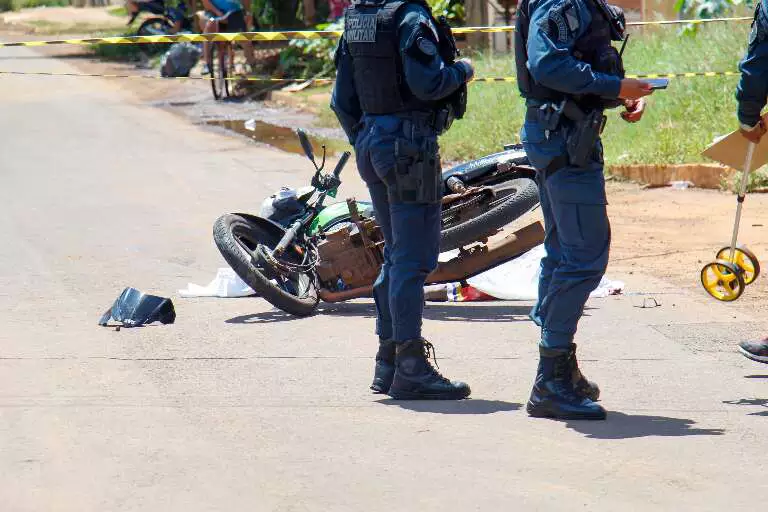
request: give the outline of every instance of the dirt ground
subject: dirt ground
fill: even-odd
[[[666,292],[683,289],[706,296],[699,282],[699,273],[703,265],[714,259],[716,251],[730,243],[736,204],[735,196],[724,192],[698,189],[676,190],[665,188],[648,189],[639,184],[608,180],[609,209],[613,232],[612,256],[609,272],[627,272],[640,279],[644,276],[662,279],[670,287],[665,291],[653,287],[628,289],[627,293],[647,293],[661,303]],[[114,79],[120,87],[131,92],[138,102],[152,104],[188,118],[191,123],[200,124],[212,119],[261,119],[281,126],[302,127],[331,136],[339,136],[339,131],[319,129],[313,125],[313,115],[270,102],[214,102],[207,81],[142,80]],[[768,250],[768,194],[755,194],[747,197],[739,240],[755,252],[758,258]],[[64,46],[53,46],[40,49],[45,54],[66,58],[84,73],[108,73],[157,75],[155,70],[138,69],[134,64],[103,63],[89,59],[83,49]],[[757,317],[764,316],[768,308],[768,286],[765,279],[758,279],[735,304],[722,304],[718,312],[727,317],[732,307],[751,312]],[[7,68],[12,63],[5,61],[2,67]]]

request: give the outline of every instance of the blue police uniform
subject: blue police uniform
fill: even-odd
[[[377,312],[376,332],[381,341],[377,362],[377,372],[372,389],[386,393],[389,388],[400,388],[400,393],[389,392],[395,398],[421,398],[421,391],[426,389],[437,392],[432,384],[406,385],[398,377],[403,365],[397,364],[397,375],[393,375],[395,345],[417,343],[414,353],[422,354],[425,342],[421,338],[424,297],[423,287],[428,274],[436,268],[439,251],[442,189],[437,139],[446,122],[438,113],[441,101],[455,92],[471,77],[472,67],[460,62],[448,66],[438,52],[439,36],[435,22],[423,1],[358,0],[347,10],[345,32],[339,43],[336,56],[337,78],[332,97],[331,105],[355,150],[358,169],[370,192],[376,217],[385,238],[384,263],[373,289]],[[397,181],[417,166],[421,165],[416,181],[426,188],[421,194]],[[467,385],[456,386],[446,381],[443,385],[454,398],[462,398],[470,393]],[[420,371],[430,373],[428,368],[421,364]],[[439,378],[436,373],[426,380]]]
[[[737,115],[742,128],[747,130],[754,129],[761,119],[761,111],[765,107],[768,96],[768,1],[760,0],[757,4],[750,34],[747,54],[740,64],[741,78],[737,88],[736,96],[738,103]],[[754,341],[744,341],[739,344],[739,351],[745,356],[753,360],[764,363],[768,363],[768,339]]]
[[[765,107],[768,94],[768,1],[760,0],[756,7],[754,20],[751,29],[747,54],[740,64],[741,78],[737,88],[738,112],[739,121],[744,128],[754,127],[760,121],[761,111]]]
[[[574,115],[567,115],[568,105],[574,106],[579,115],[596,110],[601,120],[606,101],[616,107],[623,71],[618,53],[610,44],[611,37],[607,31],[617,10],[598,0],[531,0],[521,3],[521,14],[518,24],[516,47],[519,85],[527,106],[525,121],[521,131],[521,140],[532,165],[536,168],[545,227],[546,256],[542,259],[538,301],[530,316],[542,327],[539,374],[527,409],[532,415],[573,418],[588,417],[593,419],[605,417],[605,411],[593,402],[600,395],[597,386],[583,378],[576,364],[573,339],[588,296],[600,282],[608,264],[610,235],[603,169],[602,147],[598,131],[586,149],[586,158],[575,164],[568,151],[576,131],[581,129]],[[558,375],[571,381],[547,391],[545,383]],[[601,58],[606,55],[618,60],[609,72],[601,71]],[[623,31],[623,17],[618,27]]]

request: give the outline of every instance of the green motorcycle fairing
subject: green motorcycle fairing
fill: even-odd
[[[351,216],[347,202],[339,202],[327,206],[321,211],[313,221],[309,228],[309,236],[317,234],[321,226],[325,230],[329,227],[342,221],[349,220]],[[365,217],[374,217],[373,207],[371,202],[367,201],[357,201],[358,212]]]

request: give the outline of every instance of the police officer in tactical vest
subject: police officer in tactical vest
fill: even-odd
[[[620,9],[600,0],[522,0],[519,5],[515,44],[518,84],[527,108],[521,139],[531,163],[536,168],[545,227],[546,256],[542,259],[538,302],[531,312],[531,318],[542,327],[539,367],[527,408],[530,416],[572,419],[604,419],[607,413],[597,402],[600,388],[583,376],[578,368],[573,338],[587,298],[600,282],[608,262],[610,235],[603,171],[603,159],[600,135],[606,120],[604,109],[625,106],[622,116],[629,123],[641,119],[645,105],[643,97],[652,92],[649,83],[625,78],[620,53],[610,42],[624,39],[624,16]]]
[[[379,343],[372,389],[398,399],[463,399],[470,395],[468,384],[448,380],[439,374],[429,362],[430,343],[422,338],[423,288],[427,275],[436,267],[439,250],[441,201],[443,188],[437,138],[465,110],[466,84],[474,74],[469,60],[455,60],[455,44],[445,24],[434,19],[425,0],[354,0],[345,15],[345,30],[336,52],[337,81],[333,92],[331,105],[355,150],[358,170],[369,189],[377,219],[385,238],[384,264],[374,287]]]
[[[747,53],[740,65],[741,76],[736,95],[738,103],[738,109],[737,113],[740,125],[740,131],[747,139],[754,143],[759,143],[767,129],[768,116],[761,117],[761,111],[765,107],[768,97],[768,0],[758,0],[750,34]],[[764,363],[768,363],[768,337],[761,340],[740,342],[739,350],[745,356],[753,360]]]

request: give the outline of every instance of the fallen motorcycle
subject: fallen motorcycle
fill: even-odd
[[[299,316],[312,315],[320,301],[339,302],[372,295],[372,286],[382,265],[384,240],[370,203],[349,200],[327,206],[323,204],[329,196],[334,197],[341,182],[339,177],[350,156],[349,152],[343,153],[332,174],[323,174],[326,158],[324,146],[321,165],[317,164],[312,146],[304,132],[298,129],[298,135],[305,153],[316,169],[310,186],[273,203],[277,206],[261,217],[245,213],[226,214],[217,219],[213,228],[214,241],[227,262],[239,276],[261,296],[283,311]],[[443,171],[445,193],[442,204],[441,251],[460,249],[458,255],[438,267],[427,279],[427,284],[461,281],[518,256],[543,241],[543,228],[538,221],[501,239],[487,240],[503,227],[538,205],[538,190],[533,179],[534,172],[520,146],[507,146],[504,151]]]

